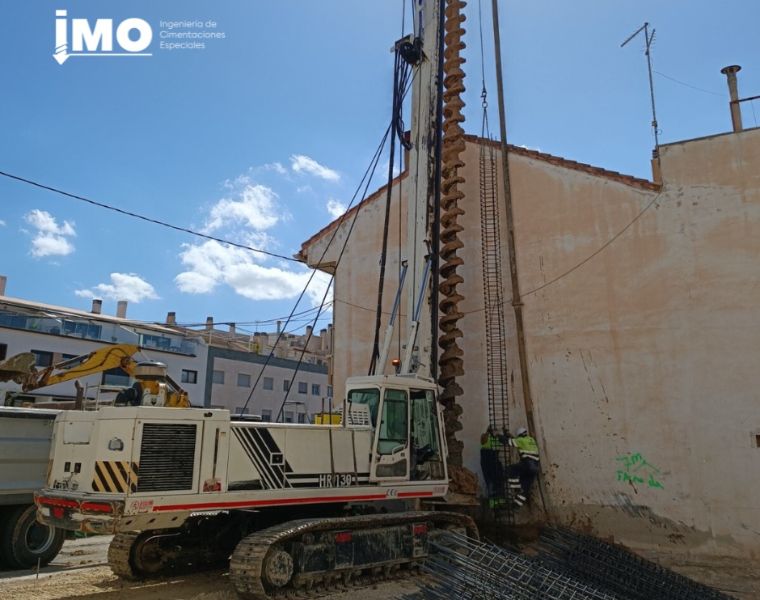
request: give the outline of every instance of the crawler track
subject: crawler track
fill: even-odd
[[[230,553],[216,546],[212,540],[199,540],[197,536],[175,530],[154,530],[135,533],[120,533],[115,535],[108,549],[108,563],[115,575],[121,578],[133,581],[158,577],[165,575],[201,571],[220,566],[226,563]]]
[[[325,534],[335,534],[349,530],[355,535],[366,534],[383,529],[427,523],[430,536],[441,530],[459,529],[477,537],[477,529],[470,518],[453,513],[429,512],[412,512],[407,513],[341,518],[297,520],[281,524],[247,536],[239,543],[232,556],[230,564],[230,578],[238,594],[246,600],[270,600],[295,596],[308,597],[332,591],[343,591],[353,586],[363,586],[383,580],[400,578],[418,569],[427,554],[427,542],[423,552],[406,554],[399,551],[395,556],[381,560],[353,559],[352,563],[322,571],[301,572],[298,565],[299,549],[306,544],[319,545],[318,536]],[[325,543],[324,550],[329,555],[335,549]],[[296,560],[288,563],[291,554],[296,554]]]
[[[136,580],[140,578],[133,568],[130,559],[131,549],[140,534],[138,533],[120,533],[115,535],[109,546],[107,556],[108,563],[114,574],[121,578],[129,580]]]

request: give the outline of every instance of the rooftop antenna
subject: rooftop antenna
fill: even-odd
[[[652,64],[651,57],[651,49],[655,36],[655,28],[649,29],[649,23],[645,22],[643,26],[641,27],[631,35],[621,44],[621,48],[624,47],[641,33],[643,32],[645,39],[645,55],[647,59],[650,93],[652,113],[652,124],[655,141],[655,148],[654,155],[659,161],[659,135],[658,124],[656,114]]]

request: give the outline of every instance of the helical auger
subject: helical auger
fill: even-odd
[[[459,419],[463,409],[456,401],[463,391],[456,378],[464,375],[463,352],[458,340],[463,334],[457,323],[463,316],[458,304],[464,299],[456,287],[465,281],[457,271],[464,261],[456,252],[464,246],[458,235],[463,229],[457,218],[465,212],[458,204],[465,196],[458,186],[465,181],[458,171],[465,165],[459,155],[465,150],[464,131],[460,124],[465,120],[462,111],[464,104],[461,95],[464,90],[464,72],[461,67],[466,60],[460,56],[460,51],[466,47],[462,39],[465,31],[462,25],[466,18],[461,12],[466,4],[463,0],[447,0],[445,9],[443,123],[441,205],[440,260],[440,312],[439,326],[441,333],[438,342],[442,352],[439,358],[440,373],[439,382],[443,389],[441,400],[444,406],[445,427],[449,451],[449,462],[460,467],[462,463],[462,443],[454,436],[462,427]]]

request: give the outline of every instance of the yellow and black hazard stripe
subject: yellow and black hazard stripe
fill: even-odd
[[[137,490],[138,472],[138,464],[126,461],[96,461],[95,467],[95,471],[92,483],[93,490],[97,492],[121,493],[134,492]]]

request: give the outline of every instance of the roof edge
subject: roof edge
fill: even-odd
[[[351,217],[365,205],[375,200],[386,192],[388,184],[384,184],[374,192],[365,198],[342,215],[329,223],[301,244],[301,249],[292,257],[305,263],[307,258],[303,250],[319,239],[331,229],[340,225]],[[391,186],[392,186],[408,177],[409,171],[406,165],[405,170],[391,180]]]
[[[629,186],[649,191],[660,191],[662,187],[659,183],[584,163],[571,160],[538,151],[509,144],[508,149],[510,153],[529,158],[542,161],[550,164],[604,178]],[[386,192],[387,183],[379,188],[341,216],[328,224],[302,243],[299,251],[294,255],[294,259],[307,263],[307,248],[326,234],[329,230],[340,225],[346,220],[352,216],[366,204],[375,200]],[[499,148],[501,144],[497,141],[483,138],[472,134],[465,134],[464,138],[468,143],[481,144]],[[409,173],[407,166],[404,171],[394,178],[391,183],[393,185],[407,177]]]
[[[522,147],[508,144],[508,149],[510,153],[547,162],[551,164],[607,178],[631,186],[653,191],[661,190],[661,185],[652,181],[585,163],[580,162]],[[498,148],[502,145],[499,141],[486,139],[470,134],[465,134],[464,139],[472,143],[483,144]]]

